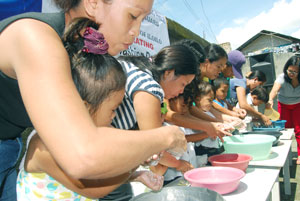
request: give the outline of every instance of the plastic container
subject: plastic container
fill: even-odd
[[[237,168],[245,172],[249,164],[249,161],[252,160],[252,156],[245,154],[220,154],[218,155],[210,156],[208,159],[212,166],[216,166],[229,167]]]
[[[278,128],[282,130],[286,128],[285,127],[286,120],[278,120],[276,121],[272,121],[272,124],[274,128]]]
[[[270,119],[274,121],[278,120],[280,118],[280,114],[275,110],[272,108],[268,109],[265,109],[264,114],[265,115]]]
[[[238,153],[250,155],[253,157],[253,160],[263,160],[267,159],[270,153],[272,147],[272,143],[276,140],[276,137],[268,135],[252,134],[254,135],[236,135],[223,137],[224,141],[223,146],[224,144],[225,153]]]
[[[217,192],[221,194],[226,194],[232,192],[237,189],[238,186],[240,182],[240,179],[244,177],[245,173],[241,170],[236,168],[228,167],[216,167],[213,166],[209,167],[197,168],[189,171],[184,174],[184,178],[192,185],[190,186],[207,188],[209,189]]]
[[[277,146],[280,138],[280,136],[283,134],[279,131],[271,131],[262,130],[258,131],[252,131],[242,133],[244,134],[257,134],[270,135],[276,137],[276,139],[273,143],[272,146]]]
[[[206,188],[193,187],[189,186],[172,186],[170,187],[165,187],[161,189],[161,190],[157,192],[153,191],[145,193],[143,193],[137,196],[132,198],[130,201],[225,201],[225,200],[221,195],[214,191],[210,190]]]

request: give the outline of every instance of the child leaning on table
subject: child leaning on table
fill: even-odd
[[[269,95],[267,91],[264,87],[260,86],[255,87],[250,93],[247,94],[246,99],[247,103],[253,108],[256,108],[257,107],[262,104],[265,103],[265,104],[268,103],[269,99]],[[240,108],[239,103],[237,103],[236,107],[239,108]],[[248,114],[247,116],[255,117],[254,115]]]
[[[116,59],[107,54],[108,45],[100,32],[98,32],[98,25],[87,19],[81,18],[75,20],[66,31],[64,38],[64,43],[70,57],[72,76],[78,91],[88,110],[94,121],[97,126],[109,126],[115,115],[114,111],[121,102],[124,96],[126,76],[121,66]],[[162,186],[163,178],[149,171],[137,172],[131,171],[118,176],[117,177],[98,180],[78,179],[73,178],[66,174],[57,164],[35,131],[32,131],[33,136],[29,137],[28,149],[27,153],[24,157],[24,167],[21,166],[17,181],[17,192],[18,200],[22,201],[45,200],[95,200],[106,195],[123,183],[130,180],[140,181],[149,187],[155,190],[159,190]],[[85,30],[82,37],[80,34],[80,30]]]
[[[219,154],[224,151],[223,147],[221,146],[220,145],[219,138],[211,139],[213,138],[206,138],[202,140],[195,143],[195,150],[197,157],[198,166],[204,166],[206,165],[208,161],[208,157],[214,155]],[[214,93],[213,86],[210,84],[206,82],[202,82],[198,85],[198,89],[199,89],[195,103],[197,107],[208,115],[214,118],[216,117],[210,112],[214,98],[215,94]]]
[[[246,110],[238,108],[235,107],[229,104],[226,100],[228,94],[229,88],[229,81],[228,79],[219,77],[220,78],[215,79],[213,83],[214,90],[215,94],[215,98],[213,101],[212,106],[216,109],[225,114],[230,115],[236,117],[243,118],[245,117],[247,113]]]
[[[180,127],[185,134],[188,143],[187,146],[187,151],[182,155],[178,161],[182,161],[181,162],[190,164],[190,170],[191,169],[195,167],[197,167],[197,163],[196,154],[194,148],[194,142],[207,138],[208,138],[208,136],[205,132],[195,131],[191,129],[182,127]],[[176,112],[185,117],[194,118],[198,118],[193,116],[189,113],[189,108],[192,104],[192,99],[188,94],[184,92],[185,93],[181,94],[177,97],[173,98],[169,100],[169,106],[171,110]],[[177,178],[181,176],[183,176],[184,172],[189,169],[184,170],[181,166],[175,168],[173,167],[168,167],[168,168],[164,175],[164,185],[165,185],[173,181]],[[164,122],[164,125],[168,126],[169,125],[173,123],[171,122]]]

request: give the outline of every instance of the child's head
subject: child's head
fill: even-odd
[[[126,76],[121,66],[118,61],[107,53],[106,47],[100,46],[105,44],[105,39],[94,38],[102,35],[97,31],[98,27],[95,23],[85,18],[78,18],[72,22],[66,31],[64,37],[64,43],[69,55],[71,63],[72,78],[82,99],[86,104],[97,126],[106,126],[110,124],[114,116],[114,111],[121,102],[123,98],[124,94],[126,80]],[[88,27],[94,28],[86,36],[91,38],[92,42],[99,42],[99,45],[86,45],[85,43],[87,39],[82,37],[83,36],[79,33],[83,31]],[[96,51],[91,49],[96,48]]]
[[[222,69],[225,65],[227,61],[228,57],[226,51],[220,46],[216,44],[211,44],[205,48],[206,53],[207,57],[207,61],[205,64],[204,68],[201,69],[201,76],[207,77],[212,80],[213,80],[220,76],[219,75]]]
[[[251,93],[252,101],[253,105],[258,106],[261,104],[266,103],[269,101],[269,95],[266,89],[261,86],[259,86],[252,90]]]
[[[189,104],[190,106],[189,99],[184,96],[184,94],[180,94],[180,95],[176,97],[169,100],[170,107],[172,110],[181,114],[185,114],[188,113],[189,109]]]
[[[225,78],[218,78],[216,79],[215,79],[213,83],[215,92],[215,98],[218,100],[224,100],[226,99],[229,87],[229,81]]]
[[[232,64],[231,64],[228,60],[222,70],[223,76],[226,78],[230,78],[234,76]]]
[[[213,86],[207,82],[202,82],[198,85],[199,91],[197,95],[197,98],[196,103],[197,107],[201,109],[206,112],[207,111],[209,111],[211,109],[213,100],[214,98],[214,93]]]
[[[266,74],[265,76],[264,72],[257,70],[253,70],[255,71],[252,71],[248,74],[246,78],[247,78],[247,83],[248,81],[247,85],[249,83],[250,90],[252,90],[258,86],[262,86],[266,81]]]

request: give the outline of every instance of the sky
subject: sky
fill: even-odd
[[[218,44],[230,41],[232,49],[236,49],[252,37],[262,30],[266,30],[275,32],[286,35],[292,36],[300,39],[300,0],[155,0],[154,2],[153,9],[182,25],[209,42]]]

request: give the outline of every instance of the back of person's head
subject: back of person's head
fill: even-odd
[[[204,63],[206,58],[206,54],[204,49],[201,45],[201,44],[194,40],[190,39],[183,39],[179,41],[177,41],[173,44],[176,45],[174,44],[184,45],[190,48],[193,52],[197,58],[199,63],[200,65],[200,63]]]
[[[216,91],[220,88],[222,84],[230,86],[229,85],[229,80],[226,80],[228,79],[221,77],[216,78],[213,82],[213,86],[215,91]]]
[[[197,60],[192,51],[187,47],[183,45],[170,45],[172,46],[167,46],[163,48],[155,55],[149,59],[143,56],[121,57],[118,59],[130,62],[137,66],[140,69],[144,71],[149,70],[153,75],[154,80],[160,82],[165,72],[169,70],[174,70],[175,76],[188,75],[197,75],[199,68],[197,64]]]
[[[265,103],[267,103],[269,100],[269,95],[267,91],[264,87],[260,86],[258,86],[251,91],[251,95],[256,95],[258,100],[260,100],[264,102]]]
[[[300,55],[295,55],[291,57],[290,57],[285,64],[283,70],[284,74],[284,78],[286,82],[291,83],[291,80],[288,75],[287,71],[290,65],[291,66],[298,66],[298,80],[300,83]]]
[[[212,92],[214,92],[214,87],[209,83],[204,81],[202,82],[198,85],[199,92],[198,90],[198,92],[197,97],[201,99],[201,97],[205,96]]]
[[[262,82],[266,82],[266,74],[265,76],[264,72],[257,70],[253,70],[255,71],[252,71],[248,74],[246,78],[249,79],[253,79],[257,78],[257,80]]]
[[[86,51],[84,51],[84,39],[80,32],[88,27],[98,30],[98,25],[86,18],[76,18],[67,28],[63,38],[64,44],[68,52],[70,58],[72,74],[73,79],[81,98],[89,104],[92,115],[98,108],[101,103],[113,92],[119,91],[125,88],[126,80],[126,76],[119,62],[113,57],[108,54],[107,51],[100,54]]]
[[[228,58],[226,51],[220,46],[216,44],[212,44],[214,43],[211,44],[206,47],[205,48],[206,55],[208,60],[210,61],[208,62],[214,62],[219,60],[223,58]]]
[[[57,6],[66,12],[73,8],[77,7],[80,4],[81,0],[53,0],[53,1],[56,5]]]

